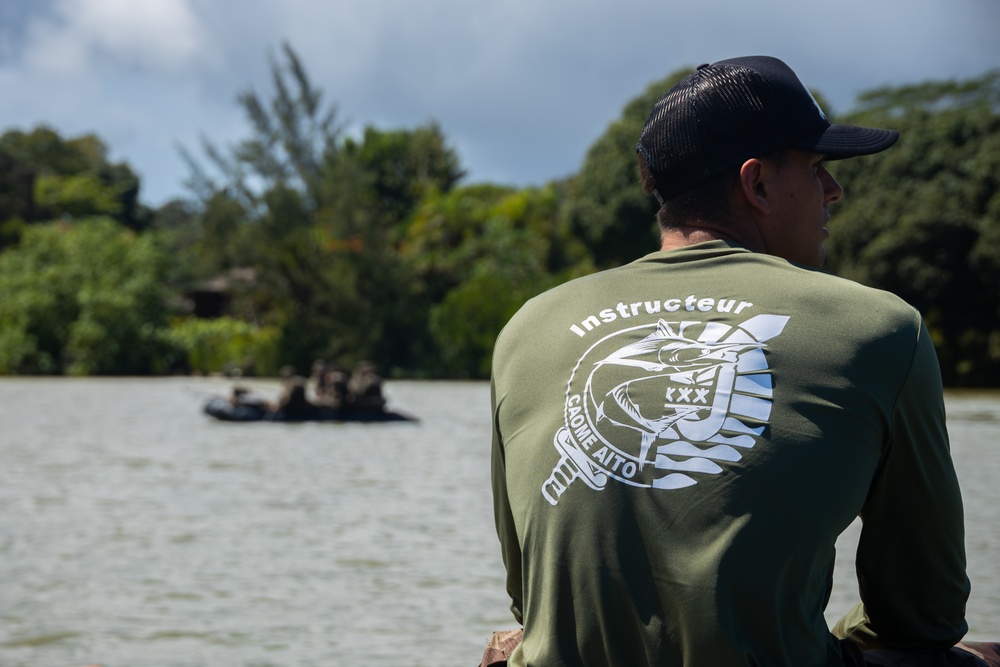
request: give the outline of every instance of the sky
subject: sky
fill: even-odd
[[[437,122],[467,173],[465,183],[492,182],[520,186],[537,185],[578,172],[588,149],[634,96],[679,68],[743,55],[764,54],[783,58],[809,87],[823,94],[835,113],[850,110],[858,93],[880,86],[975,77],[1000,66],[1000,2],[996,0],[697,0],[145,0],[0,0],[0,133],[48,125],[66,138],[94,132],[107,144],[111,161],[126,161],[142,178],[141,200],[155,207],[173,198],[192,196],[183,184],[189,173],[179,146],[199,157],[202,137],[224,148],[250,135],[236,97],[251,89],[266,98],[270,93],[270,63],[286,41],[296,51],[310,77],[352,133],[370,125],[389,131]]]

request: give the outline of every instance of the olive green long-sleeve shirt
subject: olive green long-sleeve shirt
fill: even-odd
[[[863,606],[837,630],[864,645],[948,646],[964,636],[967,595],[962,502],[947,439],[940,375],[933,346],[917,312],[895,296],[718,241],[650,255],[626,266],[570,282],[528,301],[498,337],[493,366],[493,480],[496,520],[515,618],[524,625],[524,640],[511,659],[511,665],[784,665],[798,667],[842,664],[838,640],[828,629],[823,613],[831,590],[836,538],[859,514],[865,522],[856,558]]]

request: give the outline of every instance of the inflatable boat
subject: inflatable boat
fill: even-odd
[[[334,408],[315,404],[291,412],[284,410],[272,410],[266,403],[249,401],[236,403],[224,397],[215,397],[208,400],[204,406],[204,412],[211,417],[222,421],[243,422],[263,421],[268,422],[360,422],[364,423],[383,422],[415,422],[416,418],[400,413],[383,409]]]

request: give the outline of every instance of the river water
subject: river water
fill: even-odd
[[[240,424],[215,422],[199,412],[207,396],[228,393],[230,381],[208,378],[132,379],[0,379],[0,667],[71,667],[87,664],[121,667],[473,666],[492,630],[512,627],[492,518],[489,485],[489,387],[481,382],[389,382],[385,389],[391,407],[419,416],[419,424]],[[1000,614],[1000,569],[994,560],[1000,543],[1000,393],[948,393],[949,427],[966,503],[970,572],[974,588],[969,608],[970,639],[997,639]],[[857,524],[841,537],[834,594],[827,613],[831,621],[852,606],[857,594],[851,564]],[[249,383],[269,396],[278,393],[275,382]]]

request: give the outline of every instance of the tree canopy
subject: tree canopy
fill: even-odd
[[[976,385],[994,384],[1000,370],[1000,70],[963,82],[936,82],[870,91],[860,98],[858,109],[841,120],[848,122],[900,130],[901,139],[891,150],[872,156],[831,164],[845,188],[846,196],[835,208],[828,245],[828,266],[832,272],[899,295],[922,312],[937,345],[944,375],[949,384]]]
[[[645,91],[627,104],[622,113],[592,145],[578,174],[571,179],[565,210],[572,231],[585,242],[598,267],[605,268],[622,264],[659,248],[659,232],[655,223],[656,203],[640,188],[636,157],[636,142],[651,110],[667,90],[693,70],[687,68],[675,72],[663,79],[650,84]]]
[[[29,132],[13,130],[0,136],[0,222],[0,248],[16,241],[25,224],[55,219],[107,216],[133,229],[142,229],[149,222],[151,211],[139,202],[139,178],[126,163],[113,163],[108,160],[108,150],[103,141],[92,133],[65,140],[54,130],[45,126],[40,126]]]
[[[166,259],[150,235],[139,235],[109,218],[93,218],[70,223],[56,222],[34,225],[26,229],[17,251],[0,252],[0,344],[0,373],[63,373],[77,375],[106,374],[142,374],[165,372],[175,357],[161,338],[166,323],[165,292],[162,278]]]
[[[441,127],[432,122],[413,128],[366,127],[349,132],[287,44],[272,59],[269,91],[245,91],[236,100],[249,122],[247,137],[225,147],[205,139],[197,152],[181,149],[190,166],[189,195],[151,211],[139,201],[139,179],[127,164],[109,162],[107,146],[95,135],[65,138],[47,126],[0,135],[0,309],[0,373],[122,374],[185,371],[275,374],[286,363],[305,370],[317,357],[347,365],[370,359],[388,376],[486,378],[495,335],[525,300],[565,280],[635,259],[659,247],[654,204],[639,187],[634,144],[653,104],[690,69],[675,71],[638,94],[592,145],[577,175],[524,189],[464,181],[464,168]],[[934,338],[948,385],[996,385],[1000,357],[1000,71],[977,78],[870,90],[841,121],[900,129],[900,144],[882,154],[830,164],[847,195],[833,208],[827,270],[896,293],[920,310]]]
[[[338,123],[336,107],[323,105],[321,93],[313,86],[292,48],[285,46],[281,59],[272,61],[273,95],[267,100],[250,91],[238,98],[251,124],[252,136],[225,151],[206,142],[205,151],[222,180],[217,182],[191,157],[194,189],[201,194],[203,209],[195,221],[201,228],[202,275],[240,265],[256,267],[259,282],[257,296],[264,321],[282,330],[280,356],[299,368],[308,367],[314,357],[337,359],[348,365],[364,359],[377,359],[388,370],[419,367],[430,345],[427,295],[414,275],[414,266],[397,253],[413,210],[426,197],[446,193],[463,177],[458,159],[437,125],[388,132],[367,126],[359,138],[347,137]],[[245,240],[237,245],[227,245],[230,236]],[[221,246],[231,249],[224,257],[218,253]]]

